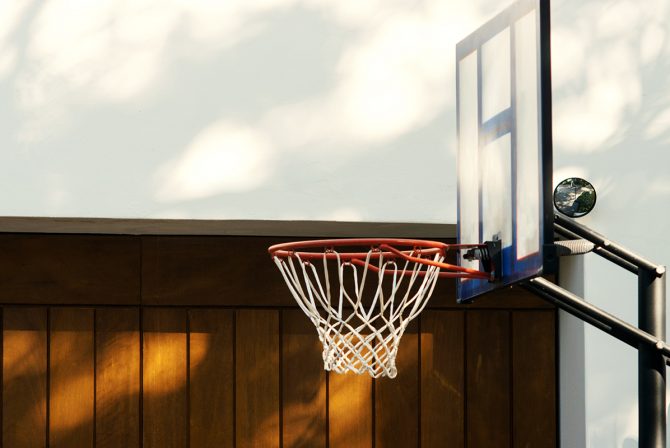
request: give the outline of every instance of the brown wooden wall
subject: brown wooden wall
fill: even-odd
[[[551,447],[556,445],[556,411],[555,310],[515,287],[462,307],[455,304],[453,281],[441,280],[428,308],[403,337],[398,360],[398,378],[373,380],[366,376],[328,374],[323,371],[320,343],[311,324],[297,308],[266,253],[266,246],[286,239],[259,237],[160,237],[0,234],[0,300],[2,311],[2,447],[289,447]]]

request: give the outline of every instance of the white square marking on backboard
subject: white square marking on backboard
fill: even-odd
[[[459,147],[458,156],[459,188],[459,211],[460,215],[459,232],[459,241],[473,243],[479,242],[479,172],[478,167],[479,137],[478,109],[477,72],[477,52],[475,51],[461,60],[458,67],[460,79],[459,86]],[[462,260],[462,265],[473,268],[478,268],[478,262],[470,262]]]
[[[511,147],[511,135],[508,133],[486,144],[482,149],[480,165],[481,170],[483,229],[483,241],[493,240],[497,236],[502,242],[502,248],[512,246],[512,216]]]
[[[511,106],[511,96],[510,81],[511,77],[510,54],[510,29],[506,28],[482,45],[481,53],[482,91],[482,121],[485,122]]]
[[[519,19],[515,24],[516,100],[516,135],[517,169],[516,173],[517,187],[516,195],[517,207],[516,225],[517,245],[517,260],[539,251],[540,239],[539,231],[540,201],[539,144],[539,124],[537,66],[537,36],[536,15],[534,11]]]

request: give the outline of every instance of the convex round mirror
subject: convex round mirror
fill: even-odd
[[[581,217],[589,213],[594,207],[596,203],[596,191],[592,184],[581,178],[574,177],[568,178],[560,182],[554,190],[553,199],[556,209],[564,215],[574,218]]]

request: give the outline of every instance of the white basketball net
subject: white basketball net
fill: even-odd
[[[440,272],[440,268],[395,257],[386,256],[377,249],[370,249],[365,257],[359,260],[345,261],[340,258],[340,254],[332,249],[324,252],[322,260],[303,260],[297,252],[289,256],[273,258],[297,303],[315,325],[324,348],[323,353],[324,369],[339,373],[354,372],[358,374],[367,373],[374,378],[385,376],[392,378],[397,375],[395,361],[400,340],[407,326],[425,307],[433,291]],[[443,262],[444,254],[431,254],[432,261]],[[409,255],[422,257],[419,251],[407,251]]]

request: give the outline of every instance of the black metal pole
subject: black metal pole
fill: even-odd
[[[624,341],[631,342],[631,336],[638,341],[638,366],[639,448],[666,448],[666,363],[670,364],[668,360],[668,347],[665,343],[666,331],[665,279],[666,271],[664,266],[656,265],[625,248],[609,240],[595,231],[572,220],[555,214],[554,228],[560,234],[571,237],[578,236],[596,244],[595,252],[624,268],[632,272],[637,271],[638,279],[638,330],[643,334],[637,334],[625,325],[613,321],[607,316],[599,315],[578,302],[573,301],[574,310],[564,307],[567,311],[577,315],[581,314],[600,323],[600,328]],[[537,284],[533,278],[529,285],[537,287],[542,294],[549,295],[555,302],[558,291],[547,291],[548,287],[542,280]],[[656,347],[648,343],[650,339],[658,341]],[[562,295],[557,303],[563,304],[566,299]]]
[[[638,377],[639,413],[639,448],[666,448],[666,370],[664,356],[653,348],[646,344],[640,344],[638,351]],[[661,340],[665,340],[666,334],[665,315],[665,268],[647,269],[640,267],[638,274],[638,288],[639,293],[638,308],[639,329],[653,335]]]

